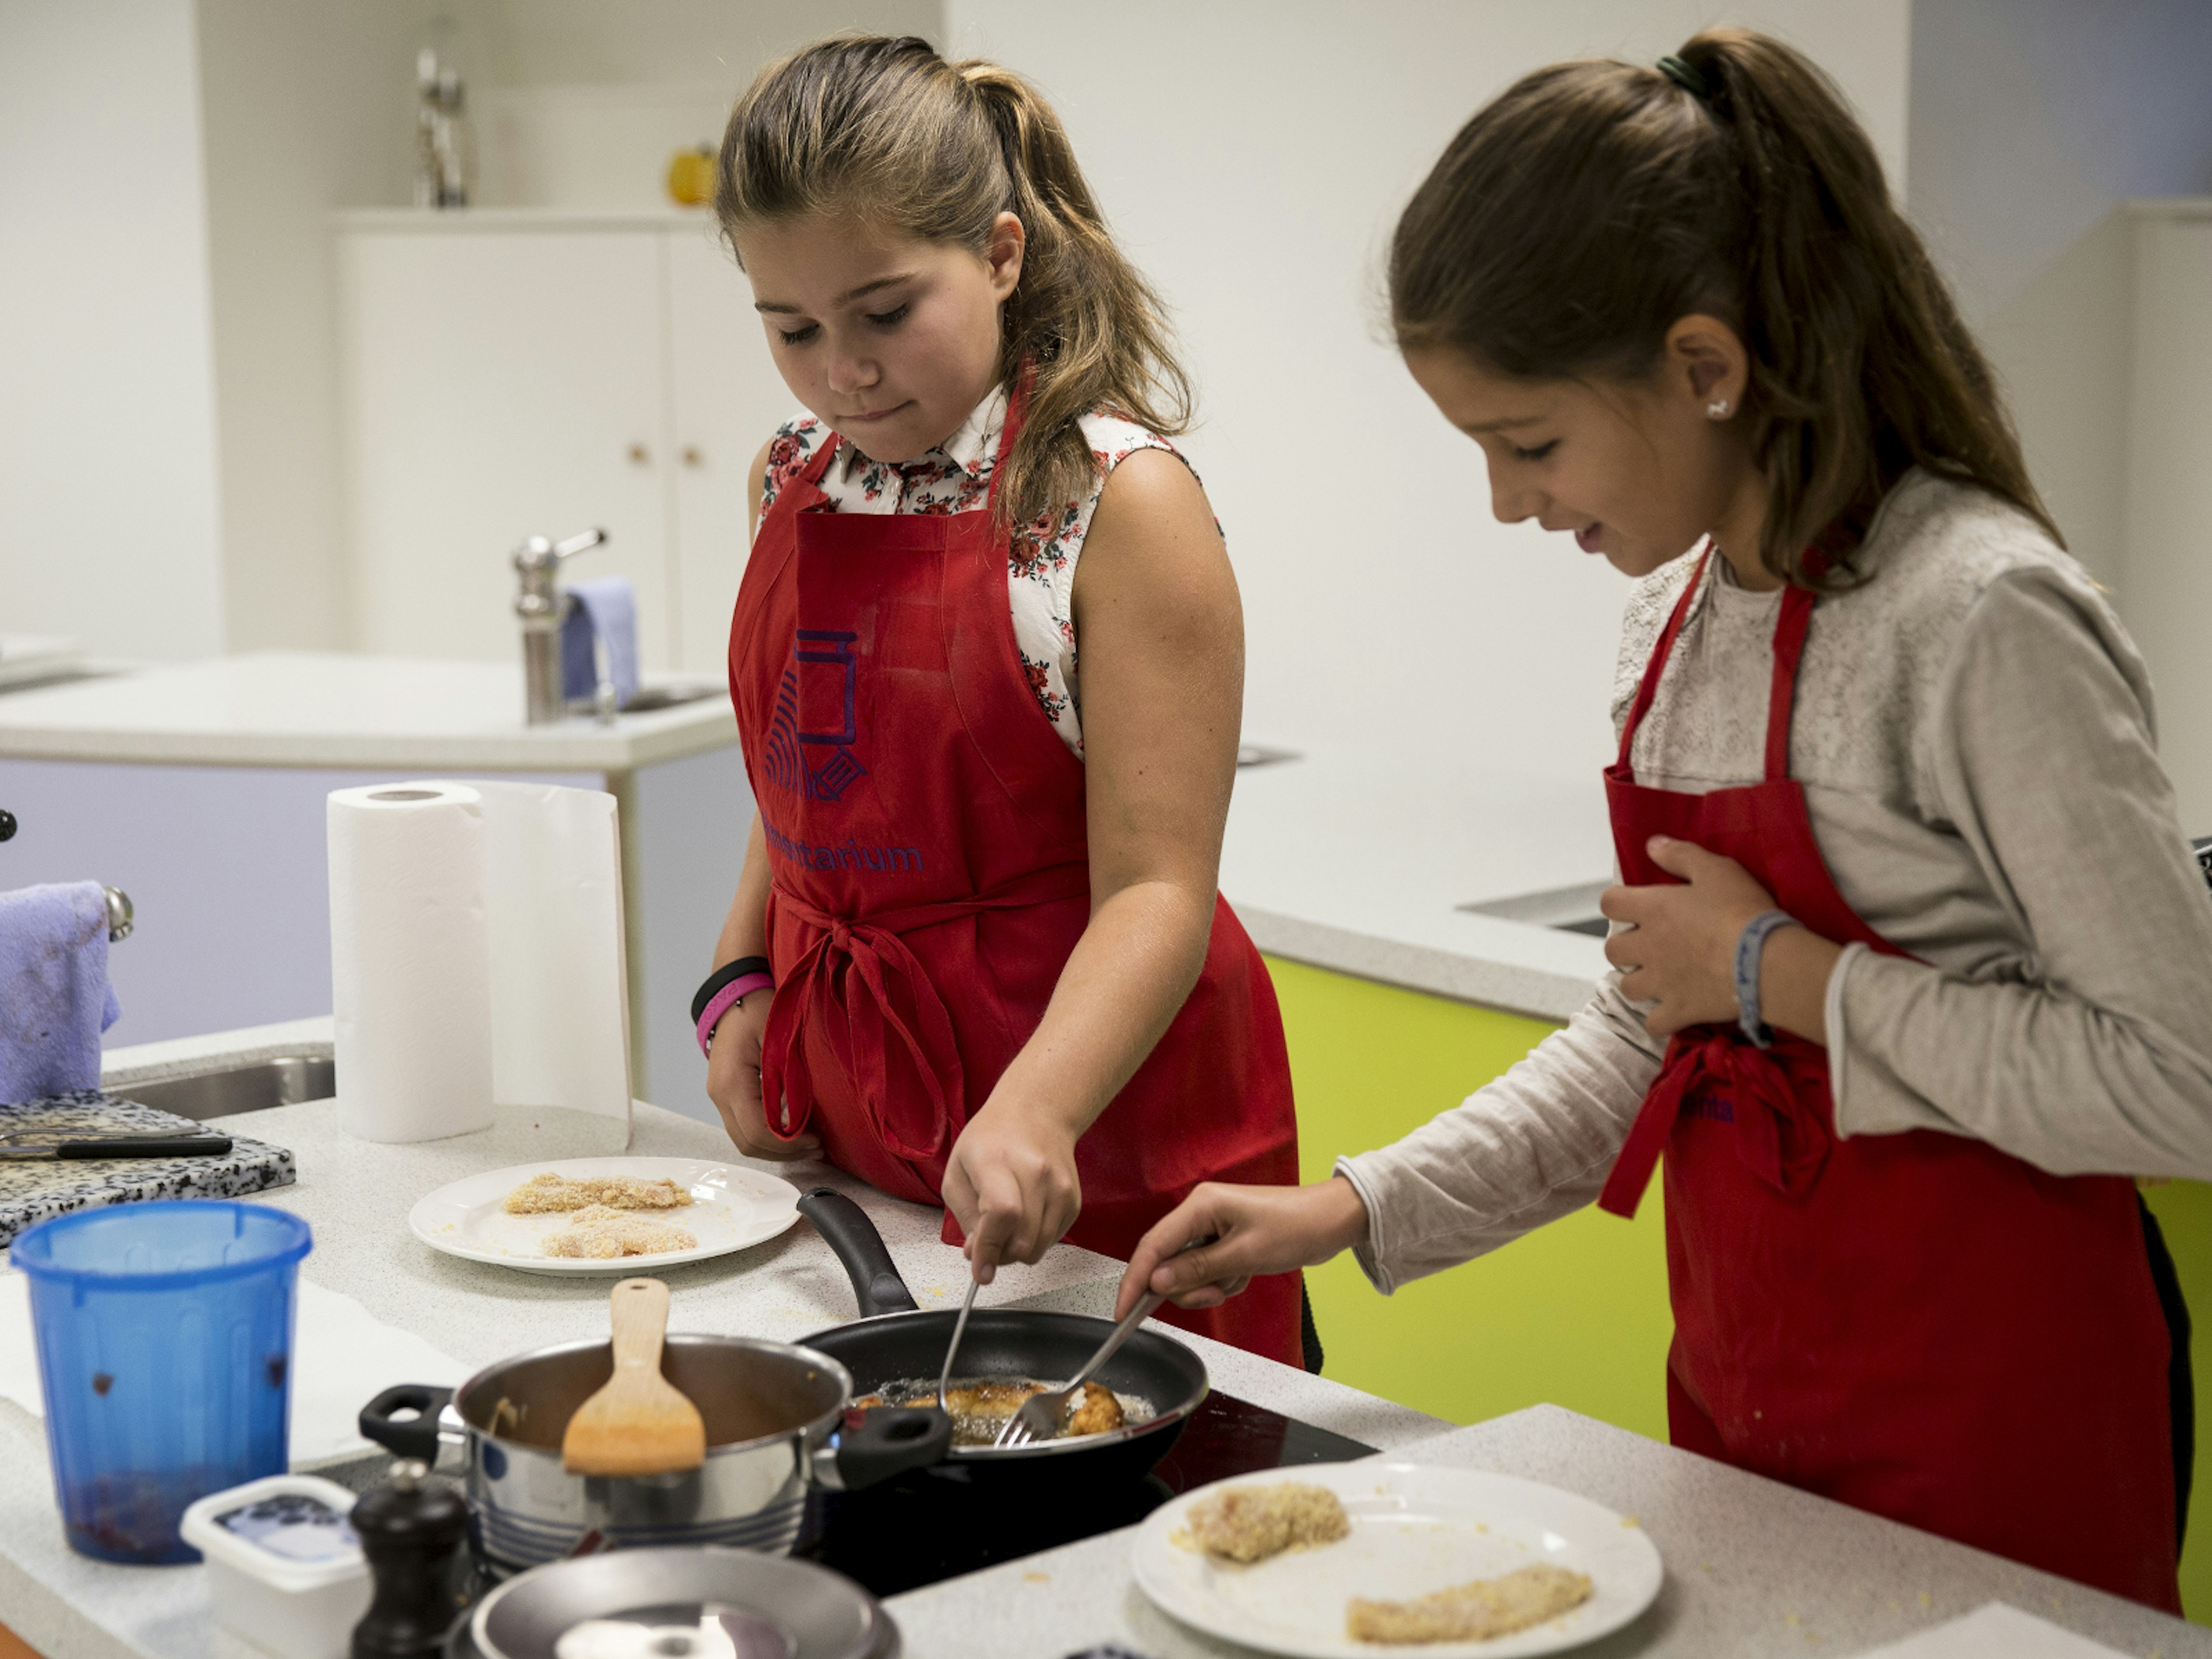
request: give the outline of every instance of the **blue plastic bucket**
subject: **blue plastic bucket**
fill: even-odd
[[[39,1224],[14,1241],[12,1261],[28,1279],[53,1473],[69,1543],[82,1554],[149,1565],[199,1560],[178,1534],[182,1511],[198,1497],[286,1470],[297,1266],[313,1244],[307,1223],[276,1208],[228,1201],[171,1200],[78,1211]]]

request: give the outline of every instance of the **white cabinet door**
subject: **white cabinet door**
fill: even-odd
[[[356,647],[398,654],[513,659],[519,651],[509,551],[529,533],[561,537],[596,524],[610,532],[611,543],[572,562],[570,578],[620,572],[635,584],[641,655],[652,668],[675,666],[678,615],[667,525],[664,341],[666,239],[659,230],[349,230],[339,239]]]
[[[673,441],[678,458],[674,507],[682,665],[687,672],[718,676],[724,672],[730,617],[748,550],[746,480],[752,457],[798,406],[773,366],[747,280],[710,229],[669,232]]]

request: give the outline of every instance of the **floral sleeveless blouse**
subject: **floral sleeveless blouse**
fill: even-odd
[[[1017,528],[1010,544],[1008,584],[1013,631],[1021,664],[1042,712],[1077,757],[1083,756],[1076,635],[1071,594],[1078,562],[1107,476],[1123,459],[1141,449],[1159,449],[1184,459],[1167,440],[1104,410],[1096,410],[1078,422],[1101,468],[1088,495]],[[883,514],[945,514],[985,510],[1007,401],[1002,387],[993,392],[946,441],[911,462],[897,465],[872,461],[846,439],[820,482],[828,500],[822,510]],[[807,467],[830,430],[817,416],[805,413],[779,427],[770,447],[760,509],[763,517],[782,487]]]

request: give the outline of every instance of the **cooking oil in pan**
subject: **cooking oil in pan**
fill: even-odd
[[[1028,1379],[999,1376],[956,1379],[947,1386],[946,1397],[953,1427],[953,1445],[960,1447],[990,1446],[1024,1401],[1055,1385]],[[936,1404],[937,1382],[932,1379],[899,1379],[854,1401],[860,1407]],[[1062,1438],[1084,1438],[1123,1426],[1142,1425],[1158,1414],[1156,1407],[1146,1396],[1107,1390],[1096,1382],[1090,1387],[1111,1395],[1120,1411],[1121,1422]]]

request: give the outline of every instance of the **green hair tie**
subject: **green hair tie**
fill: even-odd
[[[1657,69],[1680,87],[1701,100],[1709,101],[1713,94],[1704,72],[1680,56],[1669,54],[1657,60]]]

